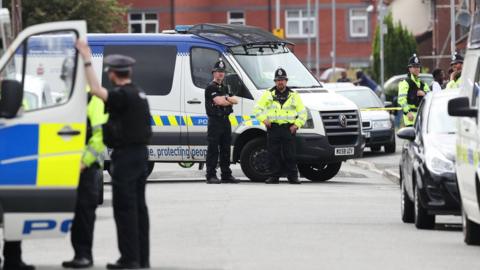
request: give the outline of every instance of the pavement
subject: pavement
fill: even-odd
[[[232,166],[234,174],[244,180],[239,184],[206,185],[203,180],[203,172],[196,167],[184,169],[175,164],[157,164],[147,187],[147,197],[149,206],[151,229],[151,257],[152,269],[167,270],[238,270],[347,269],[365,270],[378,269],[401,270],[480,269],[479,248],[463,244],[459,217],[438,217],[435,230],[417,230],[413,225],[402,223],[400,217],[400,196],[398,186],[377,173],[346,163],[336,177],[326,183],[314,183],[301,178],[303,185],[288,185],[284,178],[280,185],[270,185],[248,182],[237,164]],[[97,211],[94,251],[96,269],[103,269],[105,264],[118,258],[115,230],[111,206],[111,187],[107,185],[105,191],[106,202]],[[60,264],[62,260],[70,259],[73,254],[68,238],[27,240],[23,244],[25,261],[36,264],[39,269],[61,269]]]

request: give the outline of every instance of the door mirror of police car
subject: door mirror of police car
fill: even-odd
[[[448,112],[450,116],[463,117],[477,117],[478,113],[478,109],[472,109],[470,106],[470,102],[468,98],[469,97],[456,97],[458,98],[451,99],[448,103]]]
[[[253,100],[253,97],[250,92],[246,87],[239,75],[235,73],[231,73],[233,74],[227,74],[225,77],[225,83],[228,88],[229,94]]]
[[[397,133],[397,135],[399,138],[411,141],[415,140],[416,135],[415,134],[415,129],[412,127],[407,127],[400,129]]]
[[[0,105],[0,118],[12,118],[16,116],[21,106],[22,106],[23,94],[21,83],[15,80],[4,80],[1,82]]]

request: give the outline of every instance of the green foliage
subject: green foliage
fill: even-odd
[[[127,26],[125,21],[126,7],[121,4],[116,0],[22,0],[22,21],[24,29],[27,26],[41,23],[68,20],[86,20],[88,27],[88,33],[126,32]]]
[[[405,73],[407,72],[407,66],[408,60],[417,50],[417,46],[416,41],[412,33],[411,33],[399,23],[394,25],[391,13],[384,18],[384,23],[386,26],[388,32],[384,36],[384,61],[385,71],[384,75],[385,81],[392,76]],[[380,44],[379,25],[376,26],[375,37],[373,45],[373,77],[378,83],[380,80]]]

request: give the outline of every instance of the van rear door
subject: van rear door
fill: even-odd
[[[26,238],[60,236],[66,235],[70,227],[75,204],[76,188],[79,180],[81,157],[85,145],[86,125],[86,97],[83,65],[75,47],[77,39],[86,39],[86,23],[82,21],[69,21],[37,25],[23,30],[12,44],[0,60],[1,79],[2,83],[0,109],[0,206],[2,213],[5,240],[18,240]],[[11,112],[17,101],[21,106],[20,110]],[[52,98],[46,99],[47,94]]]

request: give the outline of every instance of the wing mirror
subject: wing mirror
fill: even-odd
[[[22,105],[23,95],[22,87],[19,81],[13,80],[6,80],[6,79],[1,82],[0,95],[0,118],[12,118],[16,116],[19,110]]]
[[[412,127],[407,127],[400,129],[397,133],[397,135],[399,138],[411,141],[415,140],[416,135],[415,133],[415,129]]]
[[[448,113],[450,116],[463,117],[477,117],[478,113],[478,109],[472,109],[470,106],[470,102],[468,98],[469,97],[456,97],[458,98],[451,99],[448,103]]]

